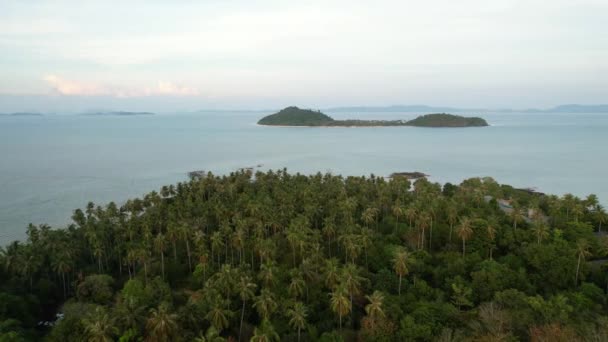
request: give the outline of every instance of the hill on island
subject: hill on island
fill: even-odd
[[[415,119],[408,121],[407,125],[413,126],[426,127],[479,127],[488,126],[487,122],[483,119],[478,117],[466,117],[455,115],[442,113],[440,114],[429,114],[420,116]]]
[[[320,112],[307,109],[302,109],[292,106],[283,109],[275,114],[269,115],[259,120],[258,124],[263,125],[277,125],[300,126],[321,126],[335,121],[333,118]]]
[[[274,114],[268,115],[257,122],[261,125],[280,126],[297,126],[320,127],[349,127],[394,126],[438,127],[477,127],[488,126],[488,124],[484,119],[477,117],[466,117],[450,114],[443,113],[439,114],[429,114],[421,116],[409,121],[403,120],[336,120],[327,115],[317,111],[290,106]]]

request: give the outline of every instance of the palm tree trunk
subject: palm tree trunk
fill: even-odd
[[[450,223],[449,239],[450,244],[452,241],[452,239],[453,225],[454,224]]]
[[[466,250],[466,243],[464,238],[462,239],[463,247],[463,257],[465,256]]]
[[[398,291],[399,297],[401,292],[402,279],[402,275],[399,275],[399,286]]]
[[[173,245],[174,257],[175,262],[177,263],[176,243],[177,242],[173,241]]]
[[[433,226],[433,222],[431,219],[431,222],[429,234],[430,234],[429,237],[429,252],[431,251],[432,247],[432,238]]]
[[[581,255],[579,253],[578,259],[576,272],[575,281],[575,286],[579,285],[578,284],[578,278],[580,266],[581,259]]]
[[[188,239],[186,239],[186,243],[187,251],[188,260],[189,270],[192,271],[191,257],[190,246],[189,248],[189,243]]]
[[[144,264],[145,278],[145,282],[147,285],[147,264],[144,260]]]
[[[165,279],[165,275],[164,258],[164,254],[161,250],[161,268],[163,281]]]
[[[240,321],[239,336],[239,341],[241,340],[242,332],[242,327],[244,318],[245,302],[246,301],[243,301],[242,306],[241,317]]]
[[[298,342],[300,342],[301,334],[301,329],[302,328],[298,327]]]
[[[342,316],[343,315],[339,314],[339,327],[341,331],[342,329]]]

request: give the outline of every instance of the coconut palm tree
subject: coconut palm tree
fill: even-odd
[[[338,284],[339,280],[340,270],[339,266],[339,262],[336,258],[332,258],[325,261],[324,270],[325,275],[324,276],[325,280],[325,284],[328,288],[333,290]]]
[[[393,266],[395,273],[399,276],[399,280],[398,293],[400,297],[401,290],[402,278],[409,273],[409,261],[410,255],[405,249],[401,248],[396,250],[395,254],[393,258]]]
[[[486,228],[486,232],[489,240],[490,241],[489,252],[489,256],[490,260],[494,259],[492,255],[494,247],[494,242],[496,238],[496,232],[497,232],[496,228],[496,224],[494,220],[495,219],[490,219],[487,224]]]
[[[340,283],[345,287],[348,292],[350,298],[351,306],[353,306],[353,296],[360,293],[361,285],[363,278],[359,274],[356,264],[348,263],[342,270],[340,277]]]
[[[325,219],[322,231],[323,236],[327,239],[327,240],[328,253],[331,258],[331,248],[332,240],[336,235],[336,229],[333,218],[331,219]]]
[[[608,216],[603,206],[599,204],[597,204],[594,208],[594,212],[596,219],[598,223],[598,232],[601,232],[602,226],[602,224],[606,223],[608,219]]]
[[[278,306],[274,297],[271,291],[267,289],[262,289],[260,295],[256,297],[253,305],[256,309],[259,315],[264,319],[270,318],[273,313],[277,310]]]
[[[453,201],[450,201],[446,208],[446,213],[448,222],[450,226],[449,235],[449,240],[451,244],[452,238],[453,228],[458,219],[458,211],[456,205]]]
[[[537,238],[537,244],[540,244],[543,240],[549,236],[549,230],[546,224],[542,221],[538,221],[534,223],[533,231]]]
[[[340,331],[342,328],[342,318],[346,315],[351,311],[352,307],[351,303],[348,298],[348,292],[346,288],[341,285],[336,288],[331,294],[331,298],[330,303],[331,308],[339,317],[339,323]]]
[[[522,209],[521,208],[517,202],[513,201],[512,205],[512,209],[510,213],[510,217],[513,222],[513,229],[516,230],[517,228],[518,223],[520,223],[523,219]]]
[[[399,219],[402,215],[403,217],[404,210],[400,203],[401,202],[397,202],[393,205],[392,209],[392,213],[395,218],[395,229],[399,228],[398,227]]]
[[[201,331],[198,337],[194,338],[193,342],[222,342],[226,341],[226,339],[220,336],[219,333],[215,327],[211,326],[210,326],[204,334]]]
[[[229,324],[228,319],[234,314],[229,309],[229,300],[223,300],[218,294],[211,299],[211,306],[210,310],[205,317],[206,320],[210,322],[213,327],[219,332],[228,327]]]
[[[169,341],[175,336],[178,330],[177,319],[177,315],[169,312],[167,307],[165,305],[161,305],[156,309],[150,309],[150,317],[149,317],[146,324],[147,340],[155,342]]]
[[[88,341],[95,342],[107,342],[114,341],[116,335],[118,331],[112,319],[105,310],[100,307],[97,307],[95,313],[91,318],[85,318],[83,321],[85,327],[85,331]]]
[[[239,280],[237,284],[237,290],[242,303],[241,315],[239,329],[239,341],[242,336],[242,327],[244,318],[245,308],[246,302],[252,299],[255,295],[255,290],[257,286],[252,280],[250,276],[246,275],[242,275]]]
[[[258,279],[267,287],[271,287],[275,284],[276,280],[276,273],[278,272],[277,268],[274,263],[270,262],[268,262],[261,265],[260,270],[258,275]]]
[[[371,295],[367,295],[366,298],[369,302],[369,304],[365,306],[365,310],[370,320],[372,327],[372,331],[377,320],[386,317],[382,307],[383,306],[384,296],[380,291],[374,291]]]
[[[156,237],[154,241],[154,244],[157,251],[160,255],[161,259],[161,269],[162,277],[164,280],[165,276],[165,269],[164,256],[164,252],[166,247],[166,243],[165,236],[161,233],[163,232],[159,232]]]
[[[590,247],[588,242],[584,239],[579,239],[576,244],[576,249],[577,259],[578,257],[576,272],[575,281],[575,285],[578,285],[578,281],[581,262],[582,261],[587,260],[585,259],[591,255],[591,254],[589,250]]]
[[[298,336],[298,341],[300,341],[301,335],[301,329],[305,328],[307,322],[306,320],[308,313],[306,306],[300,302],[295,302],[292,307],[287,310],[287,316],[289,319],[289,324],[293,329],[297,330]]]
[[[415,222],[417,218],[418,213],[417,209],[413,206],[410,206],[405,210],[404,214],[407,219],[408,219],[409,225],[411,227],[413,226],[413,222]]]
[[[253,342],[266,342],[279,341],[280,339],[279,335],[276,332],[270,321],[267,319],[263,319],[259,327],[254,328],[254,334],[250,341]]]
[[[363,212],[361,216],[361,220],[365,223],[367,227],[376,221],[377,217],[377,216],[379,212],[377,208],[368,208],[363,211]]]
[[[302,273],[297,270],[293,270],[292,273],[291,281],[288,286],[288,291],[291,296],[295,298],[301,298],[303,295],[306,289],[306,284],[301,274]]]
[[[463,257],[465,256],[466,250],[466,241],[470,239],[473,234],[472,224],[471,223],[470,219],[466,218],[462,218],[460,224],[457,229],[457,233],[460,238],[461,238],[462,242]]]

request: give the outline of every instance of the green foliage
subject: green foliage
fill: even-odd
[[[116,206],[113,202],[103,207],[92,203],[73,213],[74,224],[64,229],[29,225],[27,241],[7,245],[0,253],[0,340],[35,340],[66,341],[101,340],[141,341],[170,340],[342,341],[371,340],[375,341],[490,340],[558,340],[608,336],[605,261],[608,240],[598,239],[593,229],[601,229],[594,198],[580,199],[573,196],[541,196],[497,184],[492,178],[477,178],[442,187],[427,180],[417,180],[412,190],[408,181],[370,177],[289,174],[284,170],[254,174],[246,170],[219,177],[207,173]],[[505,209],[505,202],[520,208],[517,216]]]
[[[407,122],[407,125],[413,126],[424,127],[475,127],[488,126],[487,122],[483,119],[478,117],[464,117],[456,115],[441,113],[443,114],[427,114],[416,118]]]
[[[85,277],[84,281],[79,284],[76,290],[76,297],[81,301],[86,301],[98,304],[107,304],[112,301],[114,293],[112,287],[115,279],[108,275],[92,275]]]
[[[399,120],[335,120],[329,116],[317,111],[290,106],[283,109],[276,113],[266,116],[258,121],[259,125],[290,126],[312,126],[353,127],[382,126],[406,126],[429,127],[474,127],[489,126],[484,119],[476,117],[466,117],[450,114],[429,114],[421,116],[409,121]]]
[[[259,120],[258,124],[263,125],[276,125],[299,126],[321,126],[334,121],[332,118],[320,112],[306,109],[301,109],[292,105],[292,107],[287,107],[276,113],[265,117]]]

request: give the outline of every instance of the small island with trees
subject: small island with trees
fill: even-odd
[[[390,126],[440,127],[482,127],[489,125],[483,118],[475,117],[465,117],[446,113],[422,115],[412,120],[354,120],[350,119],[346,120],[336,120],[329,116],[321,112],[308,109],[303,109],[294,106],[285,108],[274,114],[269,115],[258,121],[258,125],[279,126],[295,126],[318,127],[367,127]]]

